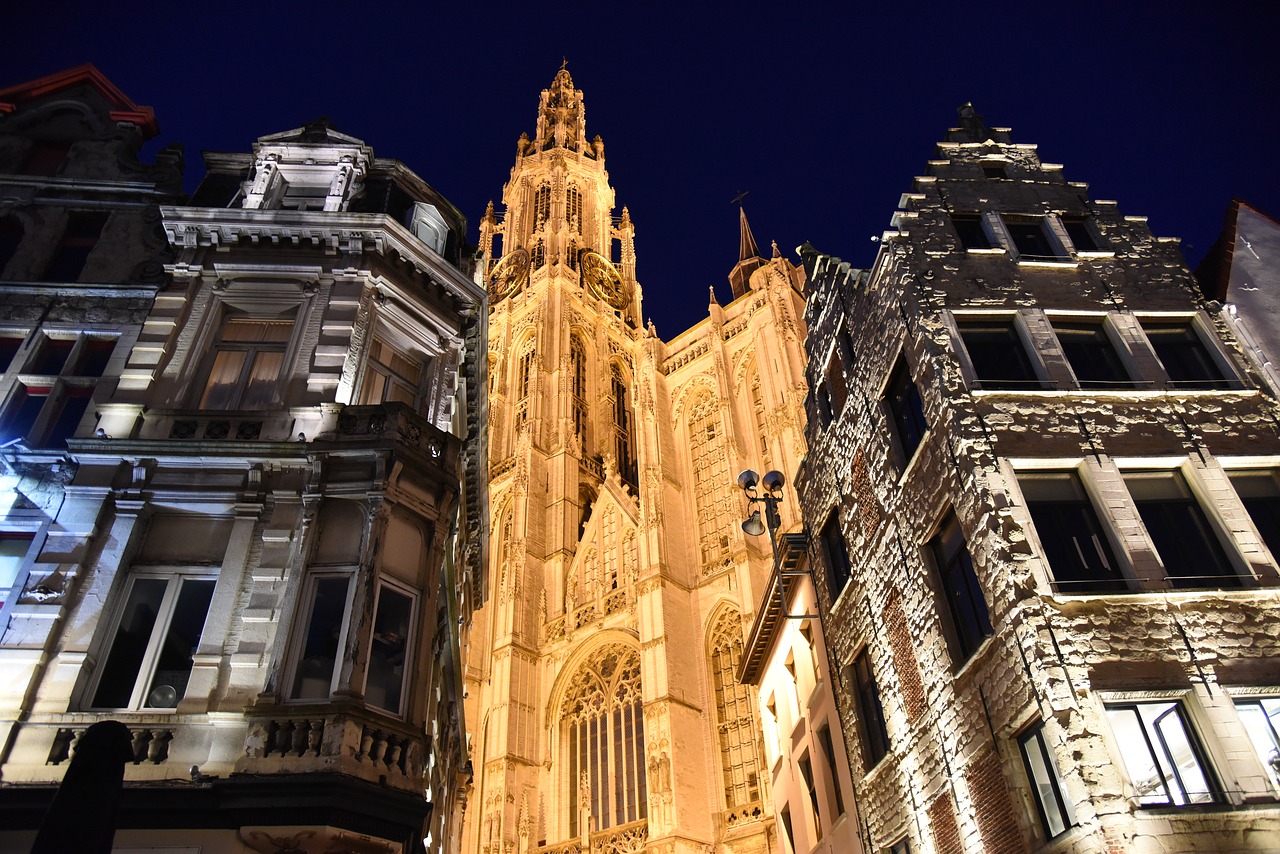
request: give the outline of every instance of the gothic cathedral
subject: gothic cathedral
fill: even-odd
[[[778,254],[762,259],[744,217],[740,216],[741,255],[729,275],[734,298],[726,307],[711,299],[708,318],[667,342],[644,324],[632,222],[625,206],[617,217],[601,139],[586,137],[582,93],[563,68],[541,97],[534,136],[522,135],[502,198],[506,213],[485,212],[479,240],[490,297],[488,370],[491,557],[487,602],[468,627],[468,712],[475,780],[465,819],[466,854],[545,852],[764,852],[778,849],[755,696],[735,680],[746,634],[772,567],[768,537],[748,537],[741,529],[746,505],[734,482],[742,468],[795,473],[804,453],[803,272]],[[799,530],[798,501],[783,506],[783,529]],[[662,276],[678,275],[679,265],[670,263]],[[811,674],[814,661],[795,662]]]

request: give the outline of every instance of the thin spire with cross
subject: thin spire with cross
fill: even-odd
[[[742,208],[744,198],[750,191],[741,191],[731,200],[731,204],[735,204]]]

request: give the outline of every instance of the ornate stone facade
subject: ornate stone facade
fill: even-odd
[[[745,508],[733,485],[737,471],[751,466],[794,471],[803,453],[803,276],[789,261],[759,258],[743,218],[744,247],[730,305],[709,304],[709,318],[666,343],[643,324],[633,224],[625,206],[616,218],[600,137],[587,141],[582,94],[563,69],[541,96],[535,134],[521,136],[500,216],[491,206],[481,224],[480,244],[491,301],[489,321],[491,599],[468,626],[467,678],[475,792],[468,806],[464,852],[479,854],[536,851],[771,852],[776,843],[753,697],[739,697],[715,667],[735,669],[744,635],[770,570],[767,542],[750,542],[739,530]],[[799,512],[790,507],[784,522],[796,526]]]

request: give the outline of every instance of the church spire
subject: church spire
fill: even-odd
[[[587,147],[582,93],[574,87],[572,79],[566,67],[562,66],[555,76],[550,87],[542,92],[535,138],[536,150],[540,151],[553,147],[578,151]]]
[[[740,244],[739,261],[730,272],[728,276],[732,288],[733,298],[737,298],[748,292],[750,275],[757,269],[765,265],[765,260],[759,256],[759,251],[745,214],[745,210],[740,204],[739,209]]]

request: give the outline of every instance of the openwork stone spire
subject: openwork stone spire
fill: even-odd
[[[557,73],[549,89],[542,90],[534,144],[539,151],[552,147],[566,148],[574,151],[581,150],[586,145],[585,126],[585,113],[581,91],[576,89],[568,70],[562,67]]]

